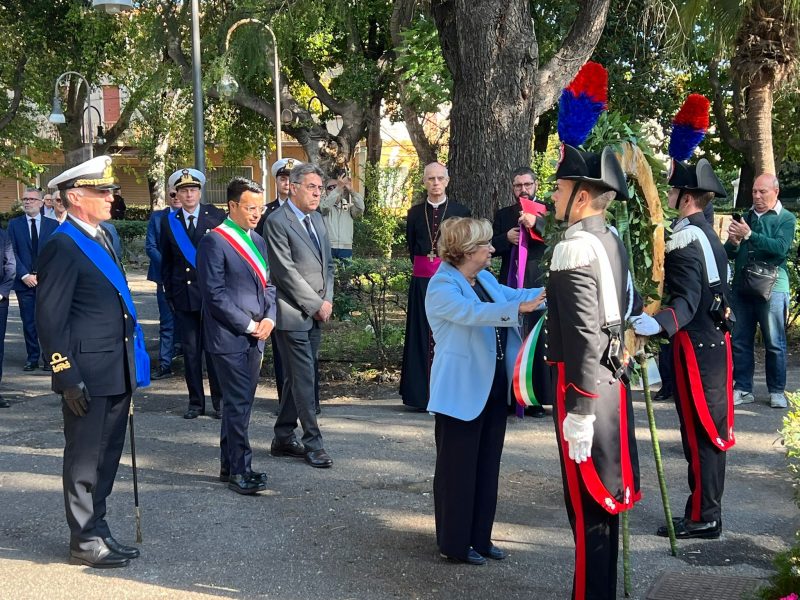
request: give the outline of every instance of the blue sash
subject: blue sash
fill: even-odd
[[[192,266],[196,268],[196,250],[186,230],[178,217],[180,210],[177,210],[168,215],[168,219],[169,225],[178,246],[185,258]]]
[[[73,225],[69,221],[65,220],[54,233],[63,233],[69,236],[89,259],[102,273],[120,294],[133,320],[134,334],[134,358],[136,374],[136,382],[138,387],[146,387],[150,385],[150,359],[146,350],[143,332],[139,324],[133,300],[125,278],[123,274],[110,256],[100,244],[93,242]]]

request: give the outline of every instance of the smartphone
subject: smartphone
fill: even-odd
[[[733,220],[737,222],[742,222],[742,218],[741,214],[737,213],[733,213],[732,216]]]

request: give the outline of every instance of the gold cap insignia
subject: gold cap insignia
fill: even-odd
[[[294,160],[293,158],[289,158],[284,168],[287,170],[292,170],[294,166]]]
[[[178,185],[184,184],[190,184],[195,183],[195,179],[191,174],[188,169],[184,169],[178,182]]]

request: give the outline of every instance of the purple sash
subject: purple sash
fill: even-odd
[[[427,255],[423,256],[414,256],[412,273],[413,277],[431,278],[437,270],[441,262],[441,258],[436,257],[431,260]]]

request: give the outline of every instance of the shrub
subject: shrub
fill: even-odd
[[[760,597],[766,600],[777,600],[800,592],[800,530],[795,535],[795,542],[789,550],[776,556],[774,563],[777,572],[770,580],[770,584],[760,591]],[[781,431],[782,443],[785,447],[789,471],[792,477],[795,501],[800,508],[800,392],[787,393],[790,409],[783,421],[783,427]]]

